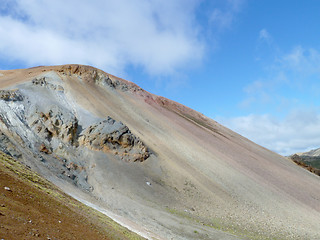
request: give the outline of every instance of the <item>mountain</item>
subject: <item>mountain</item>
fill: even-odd
[[[298,155],[303,156],[318,157],[320,156],[320,148],[316,148],[318,149],[314,149],[307,152],[299,153],[298,154]]]
[[[320,239],[320,184],[319,177],[301,168],[289,160],[256,144],[199,113],[174,101],[150,93],[132,83],[92,67],[79,65],[64,65],[59,66],[0,71],[0,140],[0,150],[12,156],[56,185],[66,193],[80,201],[100,211],[144,237],[153,239]]]
[[[288,157],[300,166],[319,176],[320,176],[320,148],[316,148],[318,149],[314,149],[307,152],[292,154],[294,155],[292,155]]]

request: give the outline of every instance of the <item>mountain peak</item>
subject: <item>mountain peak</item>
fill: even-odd
[[[80,65],[63,65],[14,70],[0,71],[0,129],[0,150],[14,157],[57,185],[64,191],[100,211],[124,219],[132,229],[141,230],[141,225],[147,237],[187,239],[238,239],[242,237],[264,239],[270,238],[281,239],[319,239],[320,207],[320,183],[318,177],[306,171],[287,159],[252,142],[200,113],[181,104],[145,91],[135,84],[92,67]]]

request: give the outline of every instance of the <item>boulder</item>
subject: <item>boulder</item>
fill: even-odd
[[[77,145],[77,139],[78,119],[74,115],[74,114],[67,110],[61,108],[55,105],[54,105],[49,108],[50,109],[47,113],[39,112],[37,108],[33,108],[29,113],[29,119],[28,117],[29,126],[43,139],[50,141],[53,137],[57,138],[63,142],[68,143],[72,145]]]
[[[90,126],[84,130],[79,139],[79,144],[87,147],[94,150],[107,152],[119,156],[122,160],[129,161],[142,161],[146,160],[150,156],[148,148],[144,145],[140,139],[133,134],[131,132],[127,126],[120,122],[116,121],[110,117],[107,119],[99,122]]]

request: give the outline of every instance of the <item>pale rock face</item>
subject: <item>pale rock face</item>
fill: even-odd
[[[78,121],[76,117],[72,113],[60,108],[56,105],[53,105],[47,113],[40,112],[36,106],[30,109],[27,120],[28,120],[29,125],[33,131],[37,133],[40,137],[45,139],[49,141],[54,137],[60,140],[65,143],[68,143],[72,145],[77,143],[77,139]]]
[[[23,99],[22,95],[21,94],[18,90],[0,90],[0,99],[2,99],[6,101],[22,101]]]
[[[34,85],[38,85],[42,87],[45,87],[52,90],[57,91],[64,92],[64,88],[60,85],[57,85],[50,83],[47,82],[46,77],[39,77],[41,78],[36,78],[32,80],[32,84]]]
[[[119,156],[122,160],[129,162],[130,161],[139,161],[141,162],[145,160],[150,156],[148,150],[141,141],[130,132],[129,128],[122,123],[115,121],[110,117],[106,120],[101,121],[96,124],[90,126],[83,131],[79,140],[80,145],[86,146],[94,150],[102,151],[114,154]]]
[[[7,136],[2,132],[0,132],[0,150],[5,153],[17,159],[21,158],[22,154],[17,150],[15,146]]]
[[[81,120],[87,118],[80,115],[85,111],[76,109],[76,104],[68,99],[61,84],[61,80],[53,73],[48,73],[43,76],[37,77],[31,81],[19,86],[21,90],[0,90],[0,123],[3,129],[7,133],[1,132],[0,139],[4,140],[0,143],[0,149],[14,157],[27,158],[23,149],[27,149],[35,154],[34,158],[39,158],[38,168],[42,164],[52,171],[58,176],[63,179],[67,179],[87,191],[92,191],[93,187],[88,182],[88,176],[87,171],[89,165],[78,156],[84,149],[88,149],[109,154],[122,161],[128,162],[143,161],[147,159],[150,155],[146,146],[135,136],[130,132],[129,128],[122,123],[109,117],[106,119],[97,118],[99,121],[83,129],[82,125],[88,125],[88,123],[79,121],[78,116]],[[14,134],[14,142],[6,134]]]

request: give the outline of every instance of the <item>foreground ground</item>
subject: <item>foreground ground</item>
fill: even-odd
[[[0,239],[60,239],[142,239],[137,235],[120,226],[105,216],[87,207],[63,193],[53,185],[5,154],[0,153]]]

